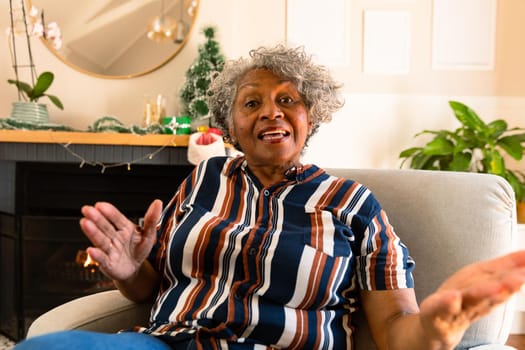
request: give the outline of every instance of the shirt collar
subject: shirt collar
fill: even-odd
[[[302,182],[306,179],[313,175],[318,175],[325,172],[323,170],[314,165],[310,164],[306,164],[296,168],[292,175],[287,176],[288,180],[293,181]],[[226,170],[227,176],[231,176],[237,172],[246,172],[248,165],[246,160],[244,156],[240,155],[232,159],[230,165]]]

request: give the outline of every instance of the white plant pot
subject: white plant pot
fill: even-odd
[[[44,124],[49,122],[49,116],[46,104],[41,104],[34,102],[13,102],[12,107],[11,117],[9,118],[19,121],[38,124]]]

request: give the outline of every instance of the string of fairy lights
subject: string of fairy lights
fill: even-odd
[[[71,143],[57,143],[67,152],[72,156],[80,161],[79,167],[82,168],[86,165],[101,168],[101,174],[105,173],[106,169],[120,167],[125,166],[129,172],[131,170],[131,166],[134,164],[140,163],[146,160],[151,160],[168,146],[176,146],[172,139],[152,152],[146,154],[132,160],[114,163],[108,163],[97,161],[92,161],[81,155],[70,148]]]

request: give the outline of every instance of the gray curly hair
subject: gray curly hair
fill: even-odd
[[[231,142],[231,137],[229,133],[229,127],[232,121],[232,108],[237,92],[237,83],[247,72],[260,68],[270,70],[275,74],[289,78],[294,83],[306,106],[312,126],[311,132],[307,137],[306,143],[318,129],[321,123],[330,121],[333,113],[341,108],[344,102],[339,92],[342,85],[333,80],[328,70],[323,66],[312,63],[311,57],[305,53],[303,47],[289,48],[281,45],[271,48],[262,47],[249,52],[250,58],[242,58],[226,62],[222,72],[217,72],[212,75],[212,81],[208,90],[208,104],[211,117],[216,125],[222,130],[225,140]]]

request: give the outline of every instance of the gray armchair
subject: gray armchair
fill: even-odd
[[[504,254],[512,250],[514,236],[517,230],[514,195],[508,183],[499,177],[485,174],[408,170],[365,170],[331,169],[327,171],[336,176],[352,178],[364,184],[372,190],[387,212],[398,234],[407,245],[416,262],[414,274],[417,296],[420,301],[433,291],[445,278],[464,265]],[[137,305],[127,300],[116,291],[108,291],[80,298],[60,306],[39,317],[29,328],[28,337],[63,329],[81,329],[110,332],[140,324],[146,324],[149,313],[149,305]],[[491,314],[472,325],[465,335],[458,349],[494,350],[513,349],[504,345],[509,334],[514,310],[512,300]],[[375,349],[370,337],[366,323],[358,314],[358,330],[356,336],[357,350]]]

